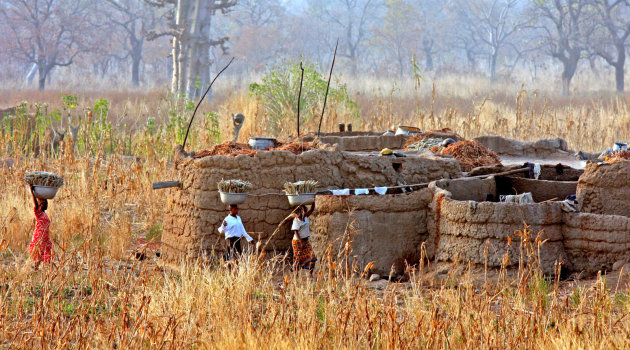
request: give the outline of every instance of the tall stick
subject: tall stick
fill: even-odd
[[[182,150],[185,150],[185,147],[186,143],[192,123],[194,119],[196,113],[200,105],[207,94],[216,80],[230,65],[233,62],[234,58],[233,56],[232,58],[229,62],[214,78],[197,104],[194,110],[193,114],[189,123],[187,129],[184,141],[183,140]]]
[[[325,97],[322,111],[319,123],[317,135],[319,137],[320,135],[322,123],[326,106],[328,91],[329,93],[329,88],[331,80],[333,70],[336,57],[336,54],[338,46],[338,38],[337,41],[335,48],[332,62],[330,70],[329,77],[325,94]]]
[[[304,72],[303,66],[301,61],[300,63],[301,77],[300,81],[300,85],[298,98],[297,105],[297,135],[299,141],[300,133],[300,104],[302,88]]]

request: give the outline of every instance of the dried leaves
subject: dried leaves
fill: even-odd
[[[441,154],[450,155],[459,161],[463,171],[470,171],[474,168],[481,166],[485,166],[500,165],[501,163],[497,154],[480,143],[476,141],[462,141],[450,145],[441,152]]]
[[[234,157],[241,154],[253,157],[258,152],[265,152],[262,150],[256,150],[251,148],[247,144],[228,141],[214,146],[209,150],[204,150],[197,152],[193,155],[194,159],[202,158],[208,156],[215,156],[219,155],[229,157]],[[288,151],[297,154],[316,148],[316,145],[310,142],[293,142],[285,144],[278,144],[278,147],[269,149],[269,151]]]

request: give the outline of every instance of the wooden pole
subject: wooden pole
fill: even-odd
[[[332,74],[335,62],[337,49],[338,47],[338,42],[339,40],[337,38],[337,42],[335,48],[332,62],[330,70],[329,77],[325,94],[325,98],[324,100],[322,112],[320,118],[317,135],[318,137],[320,136],[322,123],[324,116],[329,88],[331,81]]]
[[[154,189],[161,189],[175,187],[181,187],[181,183],[178,181],[168,181],[164,182],[154,182],[152,186],[153,188]]]
[[[229,62],[214,78],[197,104],[194,110],[193,114],[189,123],[187,129],[184,141],[183,140],[182,150],[185,150],[185,147],[186,143],[192,123],[194,119],[196,113],[200,105],[207,94],[216,80],[230,65],[233,62],[234,58],[233,56],[232,58]]]
[[[304,72],[303,66],[301,61],[300,64],[301,76],[297,105],[297,136],[299,141],[300,135],[300,104],[302,88]]]

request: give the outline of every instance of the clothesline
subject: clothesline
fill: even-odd
[[[379,188],[394,189],[412,187],[417,187],[428,186],[429,183],[420,183],[418,184],[403,185],[391,186],[379,186],[364,188],[359,188],[339,189],[340,190],[347,190],[350,192],[357,190],[357,189],[362,190],[366,189],[369,190],[374,190],[375,188]],[[280,196],[286,196],[286,193],[282,192],[268,192],[270,193],[254,194],[251,193],[247,196],[257,197],[277,195]],[[327,192],[332,192],[333,189],[321,189],[316,191],[316,194],[319,194]],[[334,190],[338,190],[338,189],[334,189]]]

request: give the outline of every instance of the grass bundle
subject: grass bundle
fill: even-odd
[[[294,183],[286,182],[283,187],[284,192],[288,195],[295,195],[309,193],[315,193],[319,186],[319,182],[312,180],[307,180],[305,181],[299,181]]]
[[[246,193],[252,190],[253,187],[251,183],[243,180],[235,179],[237,180],[222,180],[217,183],[219,191],[226,193]]]
[[[42,171],[36,171],[34,172],[30,172],[26,173],[24,179],[27,184],[36,186],[61,187],[64,183],[63,178],[53,173]]]

